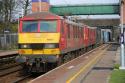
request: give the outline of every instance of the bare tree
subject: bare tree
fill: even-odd
[[[4,25],[4,29],[8,27],[10,27],[10,23],[12,18],[12,13],[14,9],[15,5],[15,0],[1,0],[0,3],[0,15],[3,20]]]
[[[30,1],[28,0],[23,0],[25,1],[24,10],[24,15],[27,15],[28,11],[28,8],[30,4]]]
[[[24,15],[27,15],[29,10],[30,10],[31,6],[31,0],[18,0],[17,2],[18,8],[24,9],[23,13],[24,11]]]
[[[2,5],[2,1],[0,1],[0,21],[4,20],[3,19],[3,12],[2,7],[3,9]]]
[[[0,0],[0,21],[2,21],[3,25],[2,23],[3,27],[2,30],[9,29],[10,29],[11,25],[11,21],[13,17],[17,17],[18,13],[22,11],[23,8],[24,12],[24,15],[27,15],[29,10],[30,10],[31,6],[31,0]]]

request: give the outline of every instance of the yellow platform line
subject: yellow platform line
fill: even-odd
[[[97,54],[97,56],[90,62],[88,64],[81,68],[79,72],[78,72],[65,82],[67,83],[71,83],[76,77],[79,77],[77,76],[81,74],[79,73],[85,72],[86,69],[97,62],[99,59],[100,57],[101,59],[101,55],[106,51],[106,49],[101,52],[102,53]],[[109,47],[109,46],[108,45],[108,47]]]

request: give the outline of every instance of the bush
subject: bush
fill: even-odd
[[[114,69],[119,69],[120,65],[121,64],[115,64],[114,67]]]

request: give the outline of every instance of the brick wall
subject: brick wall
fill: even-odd
[[[36,2],[32,2],[32,12],[40,12],[40,7],[39,7],[41,3],[41,12],[45,12],[49,11],[49,7],[50,7],[49,3],[45,2],[40,2],[42,3]]]
[[[124,11],[123,17],[124,23],[125,25],[125,0],[124,1],[124,6],[123,13]]]
[[[32,0],[32,12],[48,12],[50,7],[49,0]],[[42,2],[39,2],[40,1]],[[40,8],[40,6],[41,6],[41,7]]]

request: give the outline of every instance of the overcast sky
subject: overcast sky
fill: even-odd
[[[53,5],[68,5],[81,4],[110,4],[119,3],[119,0],[50,0],[50,4]]]

